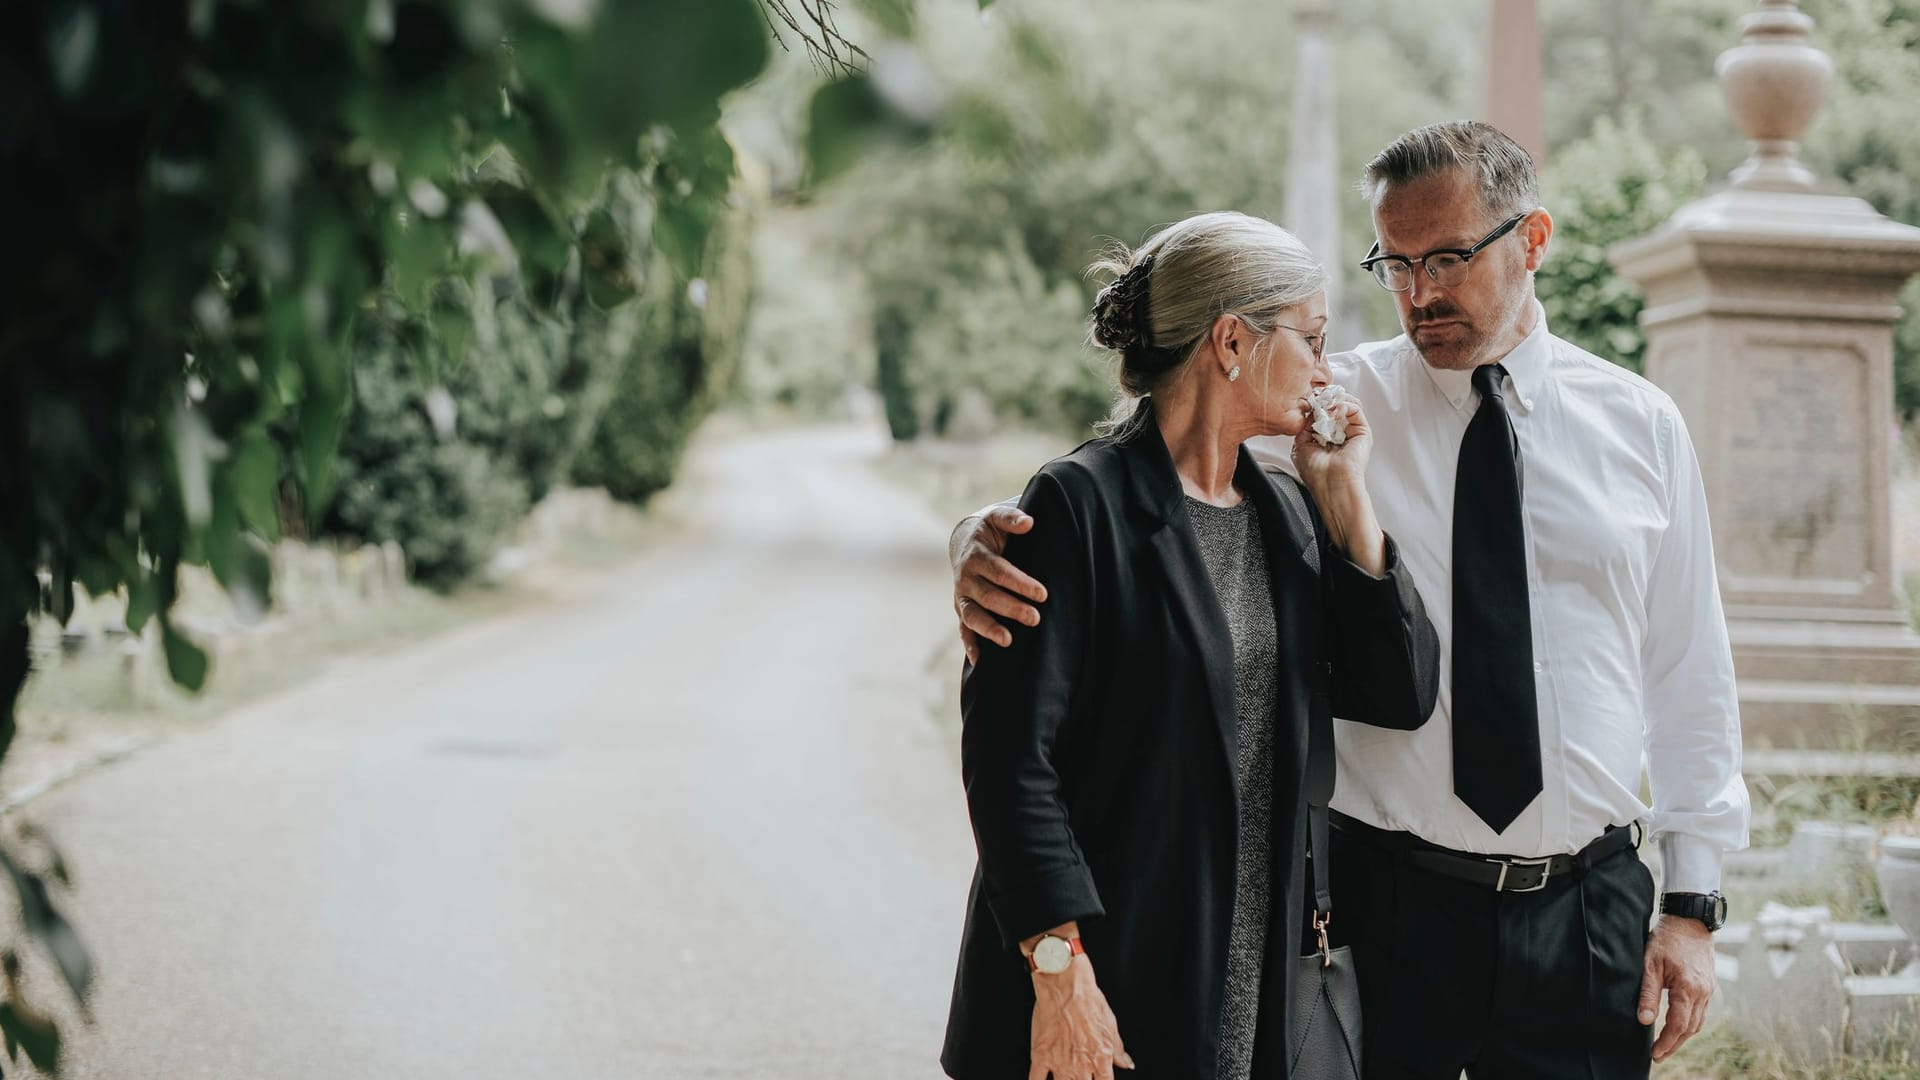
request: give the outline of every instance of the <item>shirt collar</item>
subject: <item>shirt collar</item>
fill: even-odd
[[[1546,384],[1550,358],[1549,331],[1545,314],[1538,301],[1534,300],[1536,323],[1534,330],[1500,362],[1507,372],[1511,391],[1506,398],[1509,407],[1523,413],[1532,412],[1537,395]],[[1477,408],[1477,399],[1472,387],[1472,372],[1438,369],[1426,363],[1423,358],[1419,361],[1443,397],[1458,410],[1470,412]]]

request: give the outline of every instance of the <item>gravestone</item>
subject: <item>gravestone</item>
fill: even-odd
[[[1718,71],[1731,111],[1752,142],[1752,155],[1723,189],[1684,207],[1656,233],[1617,245],[1609,254],[1615,267],[1645,290],[1646,373],[1679,403],[1697,448],[1710,506],[1719,579],[1733,645],[1747,743],[1759,747],[1878,745],[1920,721],[1920,636],[1910,630],[1893,563],[1891,495],[1893,329],[1899,290],[1920,267],[1920,231],[1878,215],[1865,201],[1825,190],[1797,158],[1798,139],[1815,116],[1832,72],[1830,59],[1807,43],[1812,21],[1790,0],[1768,0],[1742,21],[1743,42],[1720,57]]]

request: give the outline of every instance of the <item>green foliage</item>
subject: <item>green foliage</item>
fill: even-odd
[[[700,313],[682,294],[650,305],[649,320],[616,385],[613,398],[572,470],[577,483],[604,487],[617,498],[641,504],[669,484],[694,427],[711,400]]]
[[[732,150],[717,136],[680,159],[673,181],[712,185],[710,205],[680,198],[679,224],[667,229],[668,213],[644,193],[666,179],[621,169],[609,174],[598,195],[574,216],[583,223],[576,245],[558,244],[553,262],[523,291],[510,279],[477,274],[472,284],[450,279],[437,286],[428,318],[415,316],[391,294],[383,298],[375,317],[363,320],[353,410],[340,445],[341,489],[322,524],[324,533],[356,541],[398,541],[420,580],[439,587],[454,585],[480,568],[525,509],[568,475],[619,387],[632,380],[672,382],[678,370],[667,346],[673,327],[652,320],[652,313],[685,296],[677,265],[705,266],[704,252],[680,252],[680,244],[705,245],[721,236],[713,215],[723,214]],[[700,414],[663,405],[656,413],[628,417],[630,443],[682,442]],[[712,291],[736,322],[745,292],[731,283],[748,269],[731,265],[712,268],[728,282]],[[645,468],[664,484],[678,455],[664,461],[645,451]],[[623,466],[621,458],[602,454],[610,469]],[[641,348],[638,335],[665,335]],[[420,373],[437,371],[441,382],[429,384]],[[647,266],[649,229],[657,245]]]
[[[1542,197],[1553,214],[1556,226],[1548,257],[1537,274],[1537,289],[1553,332],[1594,354],[1640,372],[1645,344],[1638,322],[1643,300],[1634,284],[1615,273],[1605,257],[1609,245],[1649,233],[1705,189],[1705,164],[1688,148],[1666,151],[1650,142],[1636,121],[1620,125],[1602,116],[1589,136],[1557,152]]]
[[[871,132],[885,125],[892,113],[875,89],[869,75],[861,74],[838,80],[821,88],[812,97],[809,120],[808,157],[815,183],[823,182],[844,172],[857,161]]]
[[[16,1062],[22,1053],[35,1068],[50,1075],[58,1075],[61,1049],[61,1036],[57,1026],[48,1018],[12,1000],[0,1004],[0,1033],[10,1062]]]
[[[30,826],[23,829],[23,837],[42,848],[44,871],[30,868],[13,856],[0,851],[0,863],[21,901],[21,924],[26,933],[44,945],[55,962],[57,970],[77,999],[84,1001],[92,980],[92,963],[71,926],[50,900],[48,880],[64,885],[70,883],[64,859],[41,832]],[[11,984],[13,973],[11,963],[0,963]]]
[[[849,406],[849,385],[870,385],[875,364],[872,343],[881,328],[867,326],[864,275],[855,267],[818,256],[831,242],[823,236],[821,214],[813,210],[785,209],[769,212],[753,230],[754,300],[746,327],[737,399],[750,408],[769,407],[811,415],[839,415]]]
[[[1815,166],[1838,176],[1850,190],[1893,219],[1920,226],[1920,140],[1913,127],[1913,103],[1920,80],[1920,3],[1913,0],[1838,0],[1816,11],[1819,37],[1835,58],[1836,77],[1823,118],[1809,134],[1808,153]],[[1895,407],[1904,418],[1920,417],[1920,283],[1917,279],[1901,296],[1902,318],[1895,332]]]
[[[1908,422],[1920,418],[1920,277],[1908,283],[1900,298],[1902,317],[1896,328],[1894,361],[1895,397],[1896,409]]]
[[[432,344],[426,332],[389,298],[385,312],[362,320],[354,376],[354,402],[340,446],[340,487],[322,523],[327,534],[371,542],[396,541],[404,549],[417,579],[436,586],[452,585],[484,563],[499,539],[529,505],[527,476],[507,462],[501,434],[527,423],[551,382],[552,352],[513,341],[499,348],[474,348],[464,363],[450,369],[446,386],[430,387],[419,377],[420,364],[407,349]],[[453,410],[453,423],[444,435],[437,432],[428,401],[434,398]],[[527,329],[530,321],[506,308],[500,322]]]
[[[271,586],[260,538],[276,535],[286,506],[297,525],[326,520],[341,434],[350,422],[363,449],[379,442],[369,405],[415,436],[418,410],[399,387],[403,357],[429,385],[445,381],[469,401],[471,439],[395,446],[416,488],[445,482],[480,529],[556,476],[587,425],[564,413],[521,428],[519,394],[538,409],[592,373],[524,362],[539,342],[592,325],[570,302],[618,305],[642,290],[641,268],[700,252],[735,163],[717,128],[719,98],[763,69],[770,43],[755,0],[635,0],[578,7],[513,0],[345,0],[325,4],[133,3],[126,0],[52,0],[12,10],[0,54],[10,122],[0,127],[12,201],[10,312],[0,341],[0,709],[0,751],[11,740],[14,704],[27,673],[24,620],[41,611],[65,620],[76,586],[96,595],[127,590],[131,621],[159,620],[170,672],[190,688],[206,678],[207,656],[170,622],[182,564],[204,564],[237,597],[263,603]],[[495,277],[515,284],[517,306],[494,322],[501,345],[480,342],[491,308],[462,292]],[[33,1057],[30,1009],[13,992],[0,1024]],[[630,221],[601,202],[609,169],[630,171]],[[382,468],[361,452],[348,460],[348,481],[364,484]],[[479,475],[503,459],[517,463],[515,492]],[[377,359],[363,386],[353,375],[362,351]],[[473,557],[445,541],[448,566]],[[364,416],[349,420],[358,384]]]
[[[1691,147],[1703,157],[1714,175],[1723,175],[1747,154],[1744,138],[1730,120],[1713,72],[1717,55],[1740,42],[1739,20],[1757,8],[1751,0],[1614,0],[1602,5],[1580,0],[1542,0],[1544,72],[1554,90],[1544,98],[1547,141],[1551,154],[1588,136],[1603,116],[1620,125],[1636,120],[1651,143],[1662,148]],[[1824,21],[1825,13],[1808,4],[1808,11]]]
[[[911,113],[917,99],[897,86],[935,85],[944,104],[926,142],[910,153],[872,151],[821,197],[820,213],[835,219],[844,263],[864,276],[867,304],[851,305],[871,330],[875,378],[895,438],[981,432],[996,422],[1027,424],[1078,437],[1109,412],[1112,395],[1102,356],[1084,345],[1086,313],[1098,284],[1083,275],[1107,237],[1137,244],[1156,227],[1198,211],[1228,206],[1279,220],[1283,204],[1294,21],[1288,6],[1230,0],[1199,23],[1177,5],[1117,0],[1096,10],[1068,5],[996,9],[987,24],[936,5],[921,5],[917,39],[874,52],[894,66],[876,70],[863,116],[882,108]],[[1354,176],[1377,148],[1403,127],[1456,114],[1475,86],[1473,20],[1433,20],[1427,10],[1401,0],[1355,0],[1343,10],[1342,54],[1366,59],[1337,65],[1343,122],[1341,172]],[[1386,294],[1349,279],[1347,292],[1367,307],[1375,332],[1393,324]],[[1347,243],[1356,259],[1370,226],[1364,202],[1354,197],[1344,207]],[[1417,79],[1382,79],[1379,70],[1408,71],[1410,49],[1427,63]],[[795,359],[795,382],[811,388],[813,368]],[[1342,335],[1356,341],[1363,331],[1350,323]],[[756,391],[777,382],[756,372]],[[791,398],[824,397],[796,386]]]
[[[950,100],[930,143],[912,155],[883,155],[831,193],[848,253],[864,271],[870,303],[877,378],[890,428],[897,439],[948,434],[955,422],[982,414],[1077,433],[1108,412],[1107,381],[1082,341],[1093,285],[1081,277],[1102,236],[1120,235],[1137,242],[1148,227],[1195,210],[1225,171],[1196,174],[1173,167],[1182,150],[1157,143],[1174,139],[1210,140],[1241,119],[1266,144],[1271,117],[1250,103],[1285,86],[1268,65],[1240,67],[1224,81],[1213,65],[1180,58],[1194,80],[1191,93],[1161,98],[1156,108],[1195,114],[1149,128],[1113,98],[1125,87],[1074,65],[1061,43],[1088,26],[1076,16],[1021,14],[991,32],[993,53],[978,74],[961,76],[967,65],[936,51],[933,26],[922,33],[924,77],[945,81]],[[1171,25],[1172,16],[1134,4],[1128,12]],[[1225,181],[1250,194],[1255,174]],[[1248,116],[1218,115],[1202,124],[1198,112],[1224,109]],[[1235,93],[1221,90],[1221,81],[1238,82]],[[1269,84],[1254,92],[1245,81]]]
[[[31,119],[3,136],[19,163],[17,265],[34,267],[14,292],[20,313],[0,343],[0,436],[7,461],[0,539],[0,623],[43,609],[61,615],[70,581],[98,594],[125,587],[147,596],[164,626],[182,562],[205,562],[228,588],[264,594],[266,561],[241,537],[248,528],[271,535],[276,492],[289,479],[316,520],[329,502],[336,448],[351,398],[356,320],[377,288],[428,322],[458,361],[470,307],[441,295],[476,272],[518,272],[533,311],[551,307],[566,264],[580,258],[598,298],[610,302],[639,288],[623,271],[650,262],[654,237],[575,215],[612,164],[636,170],[668,257],[698,249],[733,163],[715,128],[718,96],[759,72],[767,57],[766,27],[751,0],[603,4],[590,24],[556,22],[545,5],[384,0],[313,6],[85,4],[75,1],[23,9],[0,48],[15,115]],[[169,633],[169,665],[189,681],[204,673],[204,657]],[[292,452],[276,465],[269,430]],[[0,686],[6,718],[19,684]],[[55,584],[43,592],[35,575],[44,566]]]
[[[610,398],[572,468],[574,482],[605,487],[615,498],[642,504],[670,483],[694,429],[738,375],[752,274],[748,234],[749,216],[745,208],[731,208],[715,224],[700,264],[703,275],[683,282],[664,263],[654,269],[665,284],[637,305],[639,324],[624,355],[614,358],[619,367]]]

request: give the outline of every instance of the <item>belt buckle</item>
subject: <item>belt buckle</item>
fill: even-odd
[[[1506,859],[1500,861],[1501,871],[1495,886],[1495,892],[1529,893],[1543,890],[1551,878],[1547,870],[1551,863],[1552,856],[1547,857]],[[1526,867],[1538,866],[1542,871],[1536,885],[1524,888],[1505,889],[1505,883],[1509,870],[1517,866]]]

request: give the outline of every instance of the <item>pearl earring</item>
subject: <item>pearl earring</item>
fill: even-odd
[[[1228,381],[1237,381],[1241,371],[1240,366],[1236,365],[1227,373]]]

